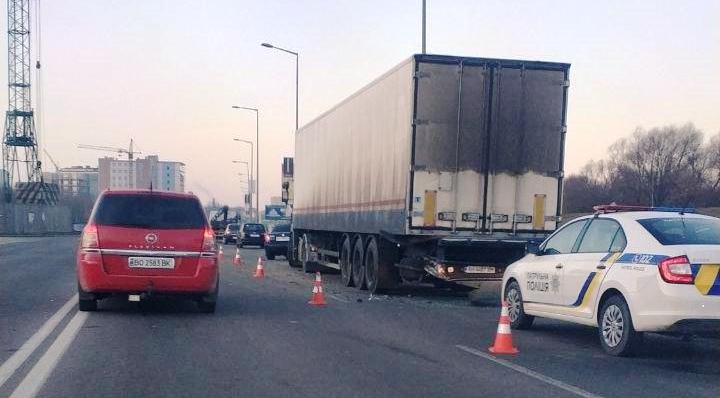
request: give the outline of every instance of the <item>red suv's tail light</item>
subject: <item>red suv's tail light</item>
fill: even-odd
[[[99,249],[99,245],[98,230],[96,225],[92,224],[87,224],[83,230],[81,238],[81,249]]]
[[[215,236],[213,230],[210,228],[206,228],[204,232],[202,248],[203,253],[204,252],[214,252],[216,249],[215,240]]]
[[[662,278],[665,282],[675,284],[692,284],[694,280],[689,260],[686,256],[679,256],[675,257],[671,257],[661,261],[659,265],[659,271]]]

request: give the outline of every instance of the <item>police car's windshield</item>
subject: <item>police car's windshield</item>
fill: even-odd
[[[675,217],[671,218],[656,218],[637,220],[649,232],[663,245],[695,245],[720,244],[720,220],[716,219],[702,218],[692,218]]]

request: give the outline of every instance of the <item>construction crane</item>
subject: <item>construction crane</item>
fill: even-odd
[[[31,10],[30,0],[7,0],[8,42],[8,105],[2,142],[2,168],[7,175],[3,179],[3,184],[8,195],[13,181],[33,183],[42,181],[41,163],[37,155],[37,147],[36,131],[31,96],[31,40],[30,36],[31,24],[30,20]]]
[[[60,168],[58,164],[53,158],[47,150],[43,148],[43,151],[48,158],[54,166],[57,173],[58,172],[60,171]]]
[[[101,146],[82,144],[78,144],[77,147],[83,149],[87,149],[110,152],[115,152],[121,155],[127,155],[128,159],[130,163],[129,174],[129,184],[130,188],[134,188],[134,154],[140,154],[143,152],[133,150],[133,146],[134,142],[133,139],[130,139],[129,149],[114,147]]]

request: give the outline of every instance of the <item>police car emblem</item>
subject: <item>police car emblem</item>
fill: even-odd
[[[551,290],[556,293],[559,292],[559,288],[560,282],[559,276],[557,274],[553,274],[551,280]]]

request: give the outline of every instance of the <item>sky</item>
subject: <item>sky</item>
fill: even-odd
[[[260,200],[264,204],[280,193],[281,160],[293,153],[295,63],[291,55],[259,46],[262,41],[300,52],[300,122],[301,126],[421,49],[421,0],[337,0],[253,1],[231,0],[49,0],[41,2],[40,56],[42,63],[38,125],[41,144],[61,166],[97,165],[97,157],[109,154],[76,148],[78,143],[126,148],[132,136],[143,154],[186,163],[187,188],[206,200],[213,198],[222,203],[239,204],[242,200],[243,164],[233,164],[231,160],[249,160],[249,147],[233,141],[233,137],[255,140],[255,115],[251,112],[230,109],[234,105],[260,108]],[[578,172],[588,160],[604,158],[607,147],[639,126],[647,127],[692,122],[709,136],[720,133],[720,0],[663,1],[587,1],[427,0],[427,41],[428,53],[551,61],[571,63],[566,162],[567,173]],[[7,85],[7,73],[0,73],[0,84]],[[0,106],[7,106],[7,98],[0,98]]]

